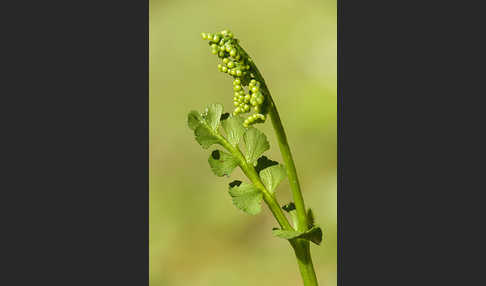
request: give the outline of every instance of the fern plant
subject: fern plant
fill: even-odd
[[[272,229],[274,236],[288,240],[295,253],[304,285],[309,286],[318,284],[310,253],[310,241],[318,245],[322,242],[322,229],[315,224],[313,212],[305,206],[294,162],[280,117],[265,81],[254,62],[241,46],[239,42],[230,31],[226,30],[217,33],[201,33],[202,38],[208,41],[212,53],[222,61],[218,64],[218,70],[229,75],[233,81],[233,101],[234,109],[231,113],[224,113],[222,104],[209,104],[203,112],[191,111],[188,116],[188,125],[194,132],[196,140],[205,150],[214,145],[220,145],[210,153],[208,161],[212,171],[218,176],[228,176],[239,166],[250,182],[248,183],[237,180],[230,182],[228,191],[234,205],[239,209],[251,215],[257,215],[261,210],[263,200],[281,227]],[[270,148],[266,135],[256,128],[256,124],[265,122],[270,117],[277,138],[284,165],[272,160],[262,154]],[[294,201],[281,206],[276,197],[277,187],[287,176]],[[287,219],[284,211],[289,214],[291,222]]]

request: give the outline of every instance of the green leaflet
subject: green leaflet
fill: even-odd
[[[233,204],[238,208],[249,214],[254,215],[258,214],[261,210],[262,194],[256,187],[251,184],[243,183],[240,181],[233,181],[230,185],[229,193],[232,198]]]
[[[246,147],[246,152],[245,157],[248,163],[252,164],[256,162],[259,156],[264,152],[270,148],[269,143],[265,135],[260,131],[253,127],[249,127],[243,137]]]
[[[202,115],[203,119],[205,120],[207,125],[214,131],[216,131],[219,126],[221,115],[222,115],[223,107],[221,104],[209,104]]]
[[[275,236],[285,239],[292,239],[296,238],[303,233],[293,230],[283,230],[275,228],[272,230],[272,234]]]
[[[320,227],[318,226],[313,226],[313,227],[304,233],[301,237],[302,238],[309,240],[319,246],[322,241],[322,231]]]
[[[203,120],[203,119],[199,112],[192,110],[188,115],[188,125],[191,130],[195,130],[201,123]]]
[[[286,170],[284,166],[280,164],[272,166],[271,166],[260,171],[260,176],[265,187],[272,193],[273,193],[276,188],[283,179],[285,179],[286,175]]]
[[[241,138],[245,132],[245,128],[243,127],[243,123],[244,119],[242,117],[238,116],[232,116],[225,120],[222,120],[222,126],[226,134],[227,138],[228,141],[234,146],[238,145],[240,141]]]
[[[218,150],[214,150],[209,157],[208,161],[214,174],[221,177],[221,176],[230,175],[234,169],[238,166],[238,162],[237,161],[232,155],[225,152]]]
[[[196,137],[196,141],[205,149],[214,144],[218,144],[219,143],[219,139],[210,132],[208,128],[205,124],[201,124],[196,128],[195,133]]]
[[[189,112],[188,117],[188,125],[190,129],[194,130],[197,142],[205,149],[214,144],[218,144],[220,140],[216,135],[219,124],[219,120],[221,116],[222,110],[223,108],[221,104],[212,104],[208,105],[204,114],[194,111]]]
[[[288,240],[297,238],[309,240],[318,245],[322,242],[322,231],[320,227],[316,226],[315,226],[305,232],[304,233],[293,230],[283,230],[274,228],[272,231],[273,235]]]

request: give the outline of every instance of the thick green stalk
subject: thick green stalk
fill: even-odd
[[[264,80],[255,64],[251,62],[253,71],[255,71],[257,80],[262,83],[262,91],[268,101],[268,110],[276,135],[283,160],[286,166],[289,182],[293,197],[298,219],[298,224],[297,229],[303,232],[308,229],[307,217],[306,210],[294,162],[287,139],[278,111]]]
[[[291,243],[293,247],[295,254],[297,258],[299,268],[303,282],[305,286],[318,286],[318,283],[313,264],[310,252],[310,246],[309,241],[300,239],[292,243]]]
[[[283,160],[287,168],[287,174],[295,205],[298,219],[297,230],[304,232],[304,231],[308,230],[308,225],[307,214],[302,193],[300,187],[295,165],[281,120],[275,104],[267,87],[263,77],[254,63],[248,55],[252,69],[256,78],[262,85],[262,90],[268,103],[268,110],[276,135]],[[318,286],[317,279],[311,258],[309,241],[298,239],[290,241],[296,255],[301,275],[305,286]],[[240,47],[243,52],[244,50]]]

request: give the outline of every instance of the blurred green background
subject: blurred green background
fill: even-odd
[[[227,192],[227,185],[231,180],[244,178],[239,170],[235,171],[230,179],[217,177],[212,174],[207,161],[210,151],[202,149],[194,139],[193,133],[187,126],[187,113],[193,109],[201,111],[208,103],[222,103],[229,112],[232,108],[232,82],[228,76],[217,71],[218,59],[210,53],[210,49],[200,36],[200,32],[217,32],[226,28],[231,30],[254,60],[265,78],[279,110],[293,153],[307,206],[313,209],[318,223],[324,230],[324,240],[320,247],[312,244],[313,259],[320,285],[336,285],[337,233],[336,219],[337,105],[337,22],[336,1],[291,0],[209,1],[180,0],[176,1],[150,0],[150,79],[150,282],[150,286],[287,285],[301,285],[297,264],[292,250],[286,241],[272,237],[270,229],[278,225],[265,206],[262,213],[256,216],[247,215],[234,207]],[[269,139],[271,148],[265,155],[282,163],[271,122],[259,126]],[[291,198],[287,180],[280,185],[277,194],[281,204],[289,202]]]

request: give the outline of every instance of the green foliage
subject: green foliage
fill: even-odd
[[[243,137],[246,148],[246,152],[245,157],[248,163],[252,164],[256,162],[259,156],[260,156],[266,151],[270,148],[269,143],[265,135],[260,131],[254,127],[250,127],[244,135]]]
[[[203,119],[199,112],[192,110],[188,115],[188,125],[191,130],[195,130],[201,123],[203,120]]]
[[[273,235],[277,236],[277,237],[289,240],[298,238],[308,240],[318,245],[322,242],[322,231],[320,227],[316,226],[315,226],[305,232],[301,232],[293,230],[287,230],[277,229],[275,227],[272,231]]]
[[[214,174],[221,177],[222,176],[229,176],[232,172],[238,165],[238,162],[232,155],[225,152],[218,150],[214,150],[209,157],[208,161]]]
[[[261,176],[262,181],[268,190],[272,193],[273,193],[276,188],[281,181],[286,178],[286,170],[284,166],[280,164],[272,166],[271,166],[262,170],[260,173],[260,178]]]
[[[222,121],[222,126],[226,134],[228,140],[231,144],[235,146],[239,144],[241,138],[245,132],[246,130],[243,126],[243,118],[239,116],[232,116],[227,119]]]
[[[233,199],[233,204],[238,208],[250,214],[255,215],[261,211],[261,202],[263,198],[262,191],[273,193],[278,184],[285,178],[285,168],[276,162],[271,160],[264,156],[258,158],[265,151],[269,149],[269,144],[265,135],[254,127],[248,128],[243,127],[243,118],[237,115],[232,117],[227,113],[223,114],[223,107],[219,104],[209,104],[202,114],[196,111],[191,111],[188,115],[188,125],[190,129],[194,130],[196,141],[205,149],[214,144],[218,144],[226,148],[227,152],[218,149],[213,151],[208,158],[208,162],[214,174],[221,177],[230,175],[237,166],[241,167],[245,173],[252,172],[257,175],[251,179],[256,180],[265,186],[263,190],[258,188],[253,184],[240,183],[242,181],[235,181],[231,183],[229,192]],[[244,156],[238,147],[242,137],[246,147]],[[220,133],[219,126],[225,131],[225,137]],[[261,178],[257,177],[259,171]],[[253,166],[256,162],[257,168]]]
[[[207,125],[203,124],[202,124],[197,127],[195,131],[196,141],[205,149],[209,148],[211,145],[220,143],[219,139],[211,132]]]
[[[195,131],[196,140],[205,150],[212,145],[220,143],[220,141],[217,135],[217,128],[218,128],[222,111],[223,108],[221,104],[210,104],[208,106],[203,114],[201,114],[196,111],[191,111],[188,115],[188,124],[189,128]]]
[[[253,184],[242,183],[238,181],[235,181],[230,184],[229,193],[231,195],[234,205],[241,210],[249,214],[254,215],[258,214],[261,210],[262,194],[259,189],[257,189]]]
[[[220,104],[209,104],[202,116],[204,120],[205,120],[207,125],[214,131],[216,131],[220,123],[220,119],[222,114],[223,108],[224,107]]]

